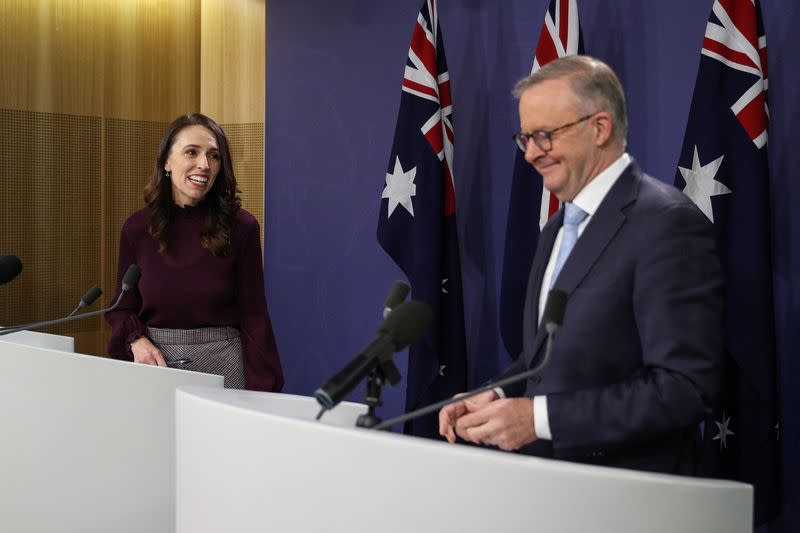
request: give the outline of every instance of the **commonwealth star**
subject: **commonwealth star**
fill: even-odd
[[[713,223],[714,221],[713,210],[711,200],[712,196],[732,193],[729,188],[715,179],[725,155],[705,165],[700,164],[697,146],[695,145],[691,169],[678,167],[686,183],[686,187],[682,190]]]
[[[397,155],[393,173],[386,173],[386,186],[383,191],[381,198],[388,198],[388,206],[387,219],[392,215],[395,208],[399,205],[403,206],[413,218],[414,215],[412,197],[416,195],[416,186],[414,182],[416,171],[416,167],[411,168],[408,172],[404,172]]]
[[[718,429],[718,434],[711,440],[720,440],[720,449],[727,447],[727,437],[735,434],[729,427],[730,421],[730,417],[725,415],[723,412],[722,422],[715,422]]]

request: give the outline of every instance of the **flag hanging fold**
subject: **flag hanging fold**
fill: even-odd
[[[559,208],[558,199],[542,186],[542,177],[525,160],[522,152],[515,148],[515,158],[507,220],[500,300],[500,331],[506,348],[511,358],[517,358],[522,349],[523,312],[529,273],[532,264],[540,229]],[[536,72],[542,66],[560,57],[584,53],[576,0],[551,0],[544,21],[536,49],[531,73]]]
[[[379,243],[406,274],[412,289],[412,297],[428,304],[433,312],[433,322],[423,338],[410,346],[405,410],[412,410],[451,396],[467,388],[467,371],[462,288],[456,218],[453,171],[454,136],[450,84],[435,0],[427,0],[423,4],[415,24],[404,72],[400,105],[394,138],[382,195],[377,234]],[[433,414],[407,424],[404,432],[420,436],[438,437],[438,417]]]
[[[690,113],[677,171],[675,183],[714,223],[719,253],[726,275],[726,365],[719,404],[704,426],[703,474],[751,482],[755,488],[754,520],[757,525],[777,515],[781,501],[779,444],[780,430],[776,389],[776,349],[772,284],[772,236],[770,218],[770,187],[767,152],[768,111],[767,106],[767,49],[758,0],[715,0],[707,25]]]

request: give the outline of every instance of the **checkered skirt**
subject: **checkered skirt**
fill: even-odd
[[[238,329],[231,327],[211,327],[191,329],[172,329],[147,327],[148,337],[162,353],[170,367],[212,374],[223,375],[225,388],[236,389],[245,389],[242,346]]]

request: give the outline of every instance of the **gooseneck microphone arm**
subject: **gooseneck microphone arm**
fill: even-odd
[[[124,295],[131,289],[135,287],[138,282],[141,272],[137,265],[131,264],[123,278],[122,289],[117,299],[112,306],[104,309],[58,319],[10,327],[0,330],[0,336],[26,330],[38,329],[49,326],[100,315],[113,310],[119,305]]]
[[[563,322],[567,296],[563,291],[551,290],[549,294],[542,320],[547,333],[545,352],[540,362],[534,367],[524,372],[507,377],[490,383],[477,389],[455,397],[446,399],[410,412],[387,420],[372,427],[376,430],[388,429],[397,424],[418,418],[439,410],[448,405],[468,399],[487,391],[502,387],[536,376],[548,363],[550,356],[554,334]]]
[[[537,366],[522,373],[518,374],[496,381],[464,394],[443,400],[399,416],[387,420],[373,427],[375,430],[388,429],[395,425],[418,418],[439,410],[447,405],[468,399],[487,391],[498,387],[502,387],[533,377],[541,371],[547,363],[549,358],[552,342],[552,335],[548,335],[546,350],[541,362]]]
[[[0,331],[0,336],[26,330],[33,330],[81,319],[100,315],[113,310],[118,306],[125,292],[121,292],[120,295],[113,305],[107,308],[82,314],[69,316],[64,318],[34,323],[13,327]]]

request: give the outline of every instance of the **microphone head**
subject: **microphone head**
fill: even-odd
[[[102,293],[102,290],[97,287],[98,286],[94,286],[89,289],[85,295],[81,299],[82,305],[85,307],[90,305],[96,301]]]
[[[552,333],[562,325],[564,317],[567,300],[567,294],[563,291],[554,289],[549,292],[541,322],[545,327],[549,333]]]
[[[412,300],[403,302],[396,306],[389,316],[382,322],[377,331],[387,335],[392,339],[396,351],[401,350],[411,343],[419,339],[432,321],[432,313],[428,305],[419,301]]]
[[[128,268],[123,278],[122,283],[122,291],[125,292],[136,286],[138,282],[141,275],[141,271],[139,267],[135,264],[131,264]]]
[[[402,280],[396,280],[393,284],[389,294],[386,299],[384,306],[386,309],[393,310],[398,305],[405,300],[410,290],[410,286]]]
[[[395,281],[385,302],[382,316],[385,320],[397,305],[403,302],[407,296],[410,290],[410,286],[406,283],[400,280]]]
[[[20,274],[22,270],[22,264],[18,257],[14,255],[2,255],[0,258],[0,285],[10,282]]]

